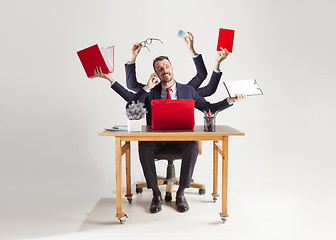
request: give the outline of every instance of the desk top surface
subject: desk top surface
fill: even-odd
[[[127,137],[165,137],[177,137],[181,136],[186,137],[205,137],[205,138],[209,137],[232,136],[244,136],[245,133],[226,125],[216,125],[216,132],[205,132],[203,125],[195,125],[194,129],[186,130],[155,130],[151,129],[151,127],[143,125],[141,132],[129,132],[125,130],[105,131],[99,133],[99,136],[104,136]]]

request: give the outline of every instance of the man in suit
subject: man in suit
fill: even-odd
[[[160,56],[153,60],[153,66],[155,73],[151,74],[146,86],[139,90],[128,104],[139,101],[145,104],[147,111],[147,125],[151,125],[151,101],[154,99],[193,99],[195,102],[195,107],[202,111],[209,111],[214,112],[223,110],[233,105],[233,102],[245,98],[245,95],[238,95],[233,98],[228,98],[216,103],[212,104],[208,102],[196,92],[194,88],[190,86],[176,82],[173,77],[173,68],[167,56]],[[197,144],[195,141],[173,142],[169,141],[155,142],[139,141],[139,154],[140,160],[147,183],[147,187],[153,190],[153,196],[150,207],[150,212],[156,213],[162,210],[162,200],[161,193],[157,184],[157,178],[154,157],[157,152],[167,147],[172,147],[178,149],[182,154],[182,162],[181,167],[179,188],[176,194],[176,201],[177,209],[181,212],[185,212],[189,210],[189,206],[184,195],[184,189],[189,187],[197,157]],[[226,58],[228,53],[224,50],[218,54],[216,66],[219,71],[219,64]],[[156,77],[161,80],[158,85]]]

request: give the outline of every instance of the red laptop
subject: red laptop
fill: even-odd
[[[152,129],[194,129],[194,99],[178,99],[176,100],[152,100],[151,105],[152,103]]]

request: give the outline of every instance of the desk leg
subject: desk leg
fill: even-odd
[[[228,136],[225,136],[223,139],[222,148],[223,152],[222,159],[222,211],[220,214],[224,223],[225,223],[227,216],[228,218],[227,209],[227,205],[228,185]]]
[[[116,193],[117,209],[117,213],[116,215],[122,224],[125,220],[126,214],[122,212],[122,154],[121,141],[120,137],[115,137],[115,161],[116,167]]]
[[[218,189],[218,149],[216,147],[216,143],[218,143],[218,141],[213,141],[213,192],[212,194],[214,202],[216,202],[217,198],[218,196],[219,198]]]
[[[131,194],[131,168],[130,151],[130,143],[131,142],[127,141],[125,143],[126,147],[128,144],[128,148],[126,152],[126,182],[127,194],[125,195],[126,196],[130,204],[132,201],[132,195],[134,194]]]

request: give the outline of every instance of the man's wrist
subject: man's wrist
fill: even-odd
[[[194,48],[190,49],[190,51],[193,57],[196,57],[198,55],[194,49],[192,49]]]
[[[202,54],[200,54],[195,52],[195,54],[192,54],[192,58],[196,58],[200,55]]]
[[[143,89],[145,91],[148,93],[150,92],[150,89],[146,86],[144,86]]]
[[[135,62],[137,57],[132,55],[131,56],[129,62]]]
[[[106,81],[107,79],[112,85],[115,80],[111,77],[111,76],[107,74],[105,77]]]
[[[112,81],[114,82],[111,82],[111,88],[115,83],[117,81]]]
[[[234,101],[233,102],[232,98],[227,98],[227,101],[229,105],[233,105]]]

